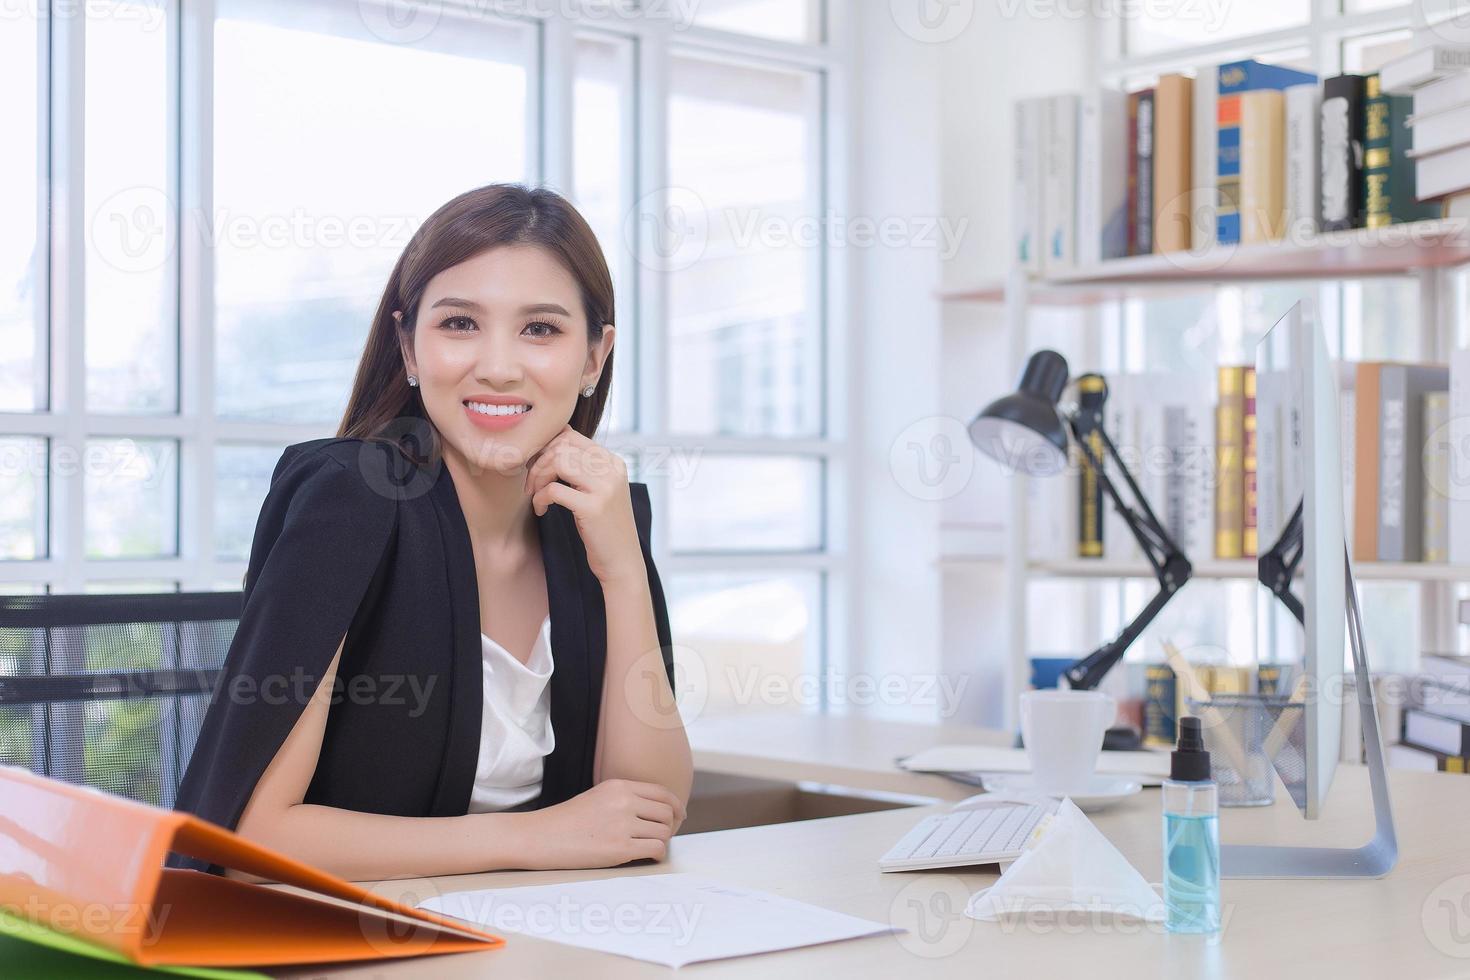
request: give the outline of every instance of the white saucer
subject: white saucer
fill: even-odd
[[[1083,787],[1071,792],[1048,792],[1044,794],[1057,798],[1068,797],[1083,811],[1090,812],[1102,809],[1140,792],[1143,786],[1138,780],[1112,775],[1094,773]],[[987,791],[1035,794],[1039,792],[1031,774],[998,773],[983,775],[982,780]]]

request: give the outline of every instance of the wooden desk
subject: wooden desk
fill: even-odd
[[[1409,978],[1470,975],[1470,778],[1395,770],[1391,778],[1402,857],[1393,874],[1378,881],[1225,881],[1222,888],[1224,930],[1219,939],[1167,935],[1160,927],[1115,923],[1083,915],[1001,924],[972,921],[962,914],[968,894],[995,881],[996,873],[976,870],[881,874],[875,859],[932,806],[677,837],[664,864],[577,872],[503,872],[381,883],[383,893],[414,901],[442,891],[550,883],[620,875],[694,872],[867,918],[907,925],[911,932],[686,967],[699,977],[891,978],[904,976],[965,977],[1094,977]],[[967,739],[1004,742],[998,733],[808,716],[701,720],[691,730],[698,769],[752,777],[809,780],[868,790],[961,798],[972,790],[936,777],[895,772],[891,757],[932,744]],[[666,968],[510,934],[504,950],[326,970],[308,969],[282,975],[307,977],[670,977]],[[1370,827],[1366,771],[1355,765],[1339,768],[1323,820],[1308,824],[1285,800],[1270,807],[1222,811],[1222,841],[1355,845],[1367,839]],[[1160,880],[1159,791],[1149,790],[1092,818],[1149,881]]]

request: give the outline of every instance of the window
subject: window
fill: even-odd
[[[1277,0],[1271,3],[1231,3],[1216,5],[1198,3],[1191,0],[1167,0],[1163,3],[1123,4],[1125,49],[1129,55],[1149,55],[1297,27],[1307,25],[1312,0]]]
[[[221,0],[215,34],[214,164],[216,299],[216,406],[223,417],[334,425],[340,419],[374,308],[393,264],[420,222],[446,200],[468,189],[497,181],[522,181],[527,177],[528,99],[534,33],[524,24],[442,12],[432,32],[410,45],[374,36],[371,18],[358,18],[355,4],[269,0]]]
[[[214,0],[204,24],[181,18],[182,0],[101,0],[86,4],[79,46],[60,0],[37,0],[0,19],[0,117],[9,138],[0,171],[0,473],[0,593],[241,588],[257,519],[284,446],[335,433],[377,303],[392,267],[421,221],[453,195],[493,182],[523,182],[564,191],[587,219],[605,253],[618,301],[612,398],[600,436],[649,487],[655,507],[654,543],[681,649],[705,653],[727,694],[752,664],[807,692],[780,703],[812,708],[833,608],[843,603],[841,546],[831,528],[829,475],[843,449],[832,437],[827,314],[827,89],[842,56],[825,45],[823,0],[724,0],[656,9],[622,1],[553,5],[443,4],[413,0]],[[101,727],[150,739],[155,720],[97,717]],[[77,156],[70,133],[84,136],[80,182],[45,178]],[[85,85],[49,91],[47,79],[84,68]],[[688,228],[700,231],[697,251],[665,247]],[[72,214],[83,233],[51,225]],[[669,10],[687,17],[670,31]]]

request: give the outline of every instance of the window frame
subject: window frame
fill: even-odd
[[[43,223],[37,371],[47,371],[47,400],[36,412],[0,413],[0,434],[46,439],[46,552],[42,557],[0,561],[0,588],[42,584],[47,591],[80,593],[94,580],[170,579],[186,590],[208,590],[243,578],[247,561],[215,558],[215,454],[221,443],[281,446],[333,434],[333,425],[224,420],[215,415],[215,316],[212,254],[205,237],[178,226],[172,270],[177,286],[177,412],[130,415],[93,413],[85,405],[85,281],[86,219],[83,207],[85,16],[49,13],[37,19],[38,85],[42,138],[37,160]],[[668,68],[671,49],[820,75],[813,177],[820,218],[849,210],[851,6],[818,1],[822,27],[813,43],[788,42],[669,22],[663,0],[645,14],[634,0],[522,0],[496,16],[535,24],[536,40],[529,101],[528,180],[569,195],[573,184],[573,122],[577,35],[627,38],[634,48],[629,160],[632,198],[645,218],[660,214],[667,181]],[[819,572],[818,608],[811,609],[817,641],[802,669],[823,676],[844,662],[849,619],[848,515],[852,509],[846,442],[850,427],[846,257],[823,244],[812,288],[820,362],[819,436],[807,438],[756,438],[672,434],[667,423],[667,291],[664,273],[634,260],[635,279],[622,284],[619,318],[635,330],[632,428],[599,435],[608,448],[650,461],[656,453],[750,454],[814,459],[821,465],[821,547],[812,550],[674,553],[668,543],[669,472],[650,467],[633,475],[649,484],[654,516],[653,547],[661,574]],[[178,450],[177,556],[151,559],[86,558],[84,474],[58,471],[58,454],[84,452],[88,438],[176,439]],[[157,0],[167,20],[170,93],[169,154],[179,221],[212,213],[215,0]],[[485,14],[489,8],[468,0],[444,0]]]

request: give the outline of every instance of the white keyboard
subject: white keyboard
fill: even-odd
[[[1027,803],[1010,800],[987,800],[983,795],[963,801],[949,812],[926,817],[894,845],[878,862],[881,872],[961,866],[1007,861],[1018,857],[1037,824],[1057,807],[1054,800]]]

